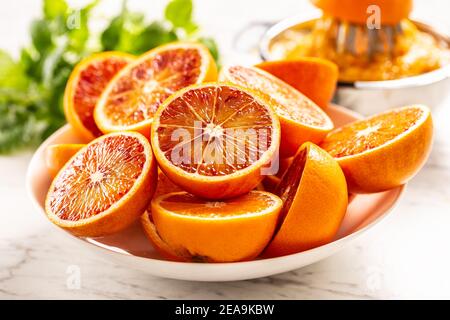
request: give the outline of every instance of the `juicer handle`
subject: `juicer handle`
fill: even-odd
[[[243,53],[253,53],[255,50],[259,51],[258,47],[261,39],[267,30],[275,24],[275,22],[265,21],[252,21],[238,31],[234,36],[232,42],[232,47],[236,52]]]

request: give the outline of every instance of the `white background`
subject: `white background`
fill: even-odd
[[[436,128],[435,145],[429,161],[424,169],[408,186],[405,197],[388,218],[351,246],[330,258],[300,270],[272,277],[232,283],[194,283],[155,278],[105,260],[54,231],[46,219],[34,211],[26,194],[24,185],[25,173],[32,152],[25,152],[6,157],[0,157],[0,298],[192,298],[236,298],[273,299],[330,298],[450,298],[450,105],[446,103],[438,109],[433,110]],[[226,0],[196,0],[196,18],[206,31],[220,40],[225,62],[258,59],[254,56],[242,56],[232,50],[231,41],[234,35],[250,21],[276,21],[285,17],[312,9],[306,0]],[[40,14],[40,0],[2,0],[0,6],[0,47],[17,54],[20,46],[28,42],[28,26],[32,18]],[[439,26],[450,34],[450,0],[417,0],[414,16]],[[165,1],[129,1],[131,9],[142,10],[150,17],[159,17]],[[81,272],[81,289],[70,290],[67,286],[67,267],[77,265]],[[119,7],[119,1],[103,0],[101,15],[113,14]]]

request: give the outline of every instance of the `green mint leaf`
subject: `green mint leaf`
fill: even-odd
[[[165,18],[176,28],[183,28],[189,25],[192,21],[192,17],[193,7],[192,0],[171,0],[167,5],[165,9]]]
[[[104,50],[108,51],[113,50],[119,46],[122,31],[124,24],[125,19],[128,12],[126,0],[123,0],[122,5],[122,9],[118,16],[112,19],[107,27],[102,33],[100,37],[101,44]]]
[[[124,17],[123,26],[120,35],[120,41],[115,49],[121,51],[133,53],[134,51],[135,45],[138,40],[138,38],[144,27],[144,15],[140,13],[127,12],[127,13]]]
[[[49,127],[56,125],[56,121],[44,114],[37,112],[37,109],[35,105],[26,105],[18,104],[14,102],[8,103],[0,103],[0,154],[5,154],[25,147],[36,146],[46,137]]]
[[[145,52],[153,48],[163,44],[175,41],[178,39],[176,34],[166,26],[162,22],[154,21],[143,30],[139,35],[136,40],[134,49],[132,53],[139,54]]]
[[[67,47],[67,41],[60,43],[60,45],[56,47],[47,55],[43,61],[42,72],[42,78],[44,87],[51,88],[53,78],[57,75],[57,70],[58,64],[60,64]]]
[[[220,63],[220,59],[218,46],[216,42],[213,38],[207,37],[202,37],[198,39],[198,41],[206,46],[209,50],[214,59],[219,66]]]
[[[191,22],[187,24],[182,28],[186,34],[186,36],[190,36],[198,32],[200,28],[196,23],[192,22]]]
[[[65,16],[66,12],[67,12],[68,6],[65,0],[43,0],[43,5],[44,17],[49,20],[53,19],[59,16]]]
[[[108,51],[113,50],[117,47],[120,41],[121,33],[121,31],[123,27],[123,21],[124,19],[122,15],[119,15],[111,20],[111,21],[107,28],[102,32],[101,37],[101,44],[104,50]]]
[[[119,15],[112,19],[109,25],[102,33],[100,38],[103,50],[116,50],[134,53],[135,44],[144,27],[144,15],[140,13],[129,12],[126,6],[126,1],[123,2],[122,10]]]
[[[0,90],[10,88],[8,89],[13,89],[22,90],[26,88],[28,83],[28,80],[25,74],[25,72],[22,66],[14,61],[9,54],[1,50],[0,51]]]
[[[49,27],[49,22],[45,20],[34,20],[31,25],[31,35],[32,43],[35,48],[40,54],[44,54],[52,45],[52,33]]]

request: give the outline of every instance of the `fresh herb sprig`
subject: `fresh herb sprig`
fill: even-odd
[[[168,2],[162,20],[146,21],[144,14],[130,11],[124,1],[120,13],[111,19],[104,30],[98,34],[93,34],[89,27],[92,17],[92,10],[98,5],[99,0],[94,1],[82,8],[70,8],[65,0],[44,0],[42,18],[33,21],[30,28],[31,44],[21,50],[19,59],[15,61],[7,52],[0,50],[0,155],[24,148],[36,146],[58,128],[65,123],[63,111],[63,94],[67,80],[75,64],[84,57],[96,51],[117,50],[136,54],[140,54],[159,45],[177,40],[188,39],[201,41],[209,48],[215,59],[219,59],[217,45],[213,39],[202,37],[199,26],[194,22],[192,0],[172,0]]]

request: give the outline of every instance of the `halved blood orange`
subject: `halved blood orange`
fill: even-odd
[[[232,85],[214,84],[206,84],[186,88],[169,97],[156,112],[151,130],[151,141],[155,155],[160,167],[169,178],[184,189],[198,196],[211,199],[224,199],[247,193],[260,183],[265,173],[271,170],[265,167],[273,161],[279,146],[280,134],[279,121],[271,106],[252,91]]]
[[[93,116],[95,106],[99,97],[109,82],[117,73],[121,69],[134,59],[133,55],[119,52],[103,52],[89,56],[78,63],[72,72],[66,86],[64,97],[64,112],[67,120],[80,136],[86,140],[86,142],[90,141],[102,134],[95,123]]]
[[[150,128],[154,114],[163,101],[176,91],[187,86],[217,79],[217,70],[214,60],[206,47],[198,43],[190,42],[177,42],[158,47],[146,53],[122,70],[110,83],[103,93],[95,109],[94,117],[97,124],[104,133],[128,130],[137,131],[149,137]]]
[[[411,179],[420,169],[426,161],[431,149],[433,133],[433,124],[430,110],[426,106],[415,105],[395,109],[375,115],[364,120],[357,121],[337,129],[329,134],[320,146],[335,157],[345,173],[349,187],[349,191],[353,193],[367,193],[384,191],[402,185]]]
[[[344,174],[336,161],[327,153],[316,145],[308,142],[299,149],[289,168],[278,186],[276,192],[284,202],[275,236],[265,251],[264,255],[272,257],[290,254],[310,249],[330,242],[336,234],[347,209],[348,199],[347,188]]]
[[[47,148],[45,154],[45,162],[51,176],[55,177],[62,167],[66,164],[68,160],[82,148],[86,145],[84,144],[55,144],[57,145],[52,145]]]
[[[153,157],[149,140],[140,134],[128,132],[106,135],[96,139],[76,153],[60,171],[53,181],[48,192],[45,205],[47,216],[52,222],[78,236],[102,236],[116,232],[125,228],[138,218],[145,210],[154,192],[156,185],[156,163]]]
[[[265,71],[254,67],[232,66],[222,70],[220,77],[222,81],[228,82],[257,91],[258,93],[271,100],[276,112],[280,119],[281,129],[281,138],[280,155],[282,158],[293,156],[301,145],[307,141],[318,143],[325,137],[327,133],[333,129],[333,123],[324,111],[307,97],[286,83]]]
[[[259,191],[251,191],[250,193],[232,199],[221,201],[211,201],[203,200],[185,192],[171,193],[154,198],[151,203],[151,215],[155,228],[147,228],[153,225],[148,215],[145,219],[144,229],[150,238],[157,237],[159,246],[158,250],[163,250],[170,256],[174,255],[180,259],[185,260],[203,262],[229,262],[254,259],[265,248],[273,235],[282,203],[280,198],[267,192]]]

